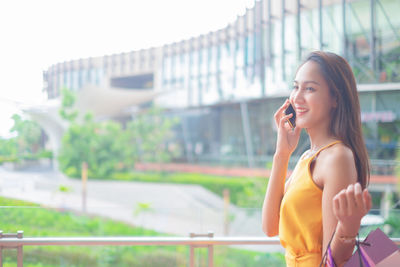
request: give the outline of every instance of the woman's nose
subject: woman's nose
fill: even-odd
[[[303,98],[302,93],[302,91],[299,87],[297,90],[293,90],[290,97],[292,103],[297,103],[301,102]]]

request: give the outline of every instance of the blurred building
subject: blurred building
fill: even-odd
[[[151,101],[166,108],[166,115],[180,116],[182,122],[176,129],[176,142],[182,146],[183,154],[176,161],[194,163],[207,163],[265,167],[274,152],[276,135],[273,120],[273,113],[289,95],[296,68],[307,53],[314,50],[323,50],[338,53],[347,59],[352,67],[357,79],[362,111],[362,118],[365,136],[375,172],[393,174],[394,161],[400,130],[400,15],[400,0],[284,0],[280,1],[264,0],[256,1],[254,6],[228,26],[220,30],[159,47],[94,58],[87,58],[54,64],[44,74],[45,91],[54,111],[58,105],[61,88],[67,88],[78,93],[78,107],[82,110],[91,110],[98,118],[128,119]],[[42,110],[32,111],[48,132],[56,148],[63,128],[58,120]],[[306,137],[302,135],[303,145],[296,150],[296,156],[300,155],[308,146]]]

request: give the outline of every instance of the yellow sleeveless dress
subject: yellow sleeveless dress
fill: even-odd
[[[285,258],[288,267],[318,267],[322,257],[322,241],[323,237],[322,220],[322,191],[313,181],[310,171],[310,165],[314,158],[323,150],[341,141],[336,141],[318,150],[313,156],[306,158],[301,158],[292,173],[290,182],[281,202],[279,224],[279,236],[281,244],[286,249]]]

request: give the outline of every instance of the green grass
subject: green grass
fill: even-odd
[[[117,180],[148,182],[165,183],[186,184],[194,184],[202,186],[222,197],[224,189],[228,189],[230,193],[230,199],[232,203],[241,207],[259,207],[263,201],[264,196],[267,184],[267,179],[258,177],[254,178],[246,177],[224,177],[212,175],[208,175],[193,173],[174,173],[152,172],[131,172],[129,173],[119,173],[115,174],[110,178]]]
[[[84,246],[50,246],[46,247],[32,246],[24,246],[24,267],[72,266],[81,267],[102,266],[123,267],[127,266],[134,267],[179,267],[188,266],[188,260],[189,250],[187,246],[98,246],[94,247]],[[86,216],[68,212],[63,212],[44,208],[32,203],[4,198],[0,198],[0,214],[1,218],[0,229],[4,232],[15,232],[19,230],[24,230],[24,237],[69,236],[165,236],[165,234],[115,221],[98,217]],[[277,253],[262,253],[225,247],[216,246],[214,258],[216,266],[236,267],[249,266],[284,266],[283,254]],[[16,254],[14,250],[6,250],[3,254],[4,267],[16,266]],[[197,266],[207,266],[206,249],[196,249]]]

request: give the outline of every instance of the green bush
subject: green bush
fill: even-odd
[[[225,177],[208,175],[193,173],[170,173],[132,172],[126,173],[117,173],[111,176],[111,179],[130,181],[152,182],[161,183],[192,184],[200,185],[222,197],[224,189],[228,189],[230,193],[230,199],[232,203],[244,207],[258,207],[262,201],[266,190],[267,180],[264,178],[234,177]]]
[[[49,150],[41,150],[38,154],[37,152],[37,156],[39,159],[42,158],[52,159],[53,157],[53,152]]]
[[[2,164],[6,162],[18,162],[18,158],[15,156],[0,156],[0,164]]]
[[[385,221],[384,224],[385,225],[389,226],[389,231],[387,234],[391,237],[400,237],[400,210],[396,209],[390,211],[389,216]]]
[[[137,266],[136,264],[133,266],[144,267],[153,267],[155,266],[166,267],[187,266],[186,261],[184,255],[178,255],[174,252],[173,252],[162,250],[158,251],[155,251],[151,253],[144,253],[137,258]]]
[[[69,123],[69,127],[63,137],[58,159],[60,168],[62,172],[71,177],[80,177],[83,161],[88,164],[88,178],[104,179],[112,175],[117,172],[126,171],[134,167],[134,163],[138,161],[153,162],[166,162],[170,161],[171,156],[177,153],[176,149],[167,148],[166,144],[173,136],[172,128],[179,122],[175,119],[162,116],[161,109],[153,106],[143,113],[137,114],[133,120],[128,122],[123,129],[122,124],[111,121],[104,121],[100,122],[96,121],[92,114],[81,115],[74,109],[75,95],[71,92],[65,89],[62,92],[62,107],[59,114]]]
[[[85,267],[99,266],[120,267],[167,267],[172,266],[183,267],[188,265],[189,248],[185,246],[165,246],[161,247],[151,246],[102,246],[96,247],[64,246],[33,247],[27,246],[24,250],[24,266],[31,267],[48,267],[52,266]],[[159,236],[165,234],[98,217],[80,216],[71,212],[60,212],[44,208],[32,203],[0,197],[0,215],[2,219],[2,231],[7,232],[15,232],[19,230],[24,230],[24,237],[69,236]],[[252,266],[256,267],[267,266],[284,266],[283,254],[277,253],[263,253],[216,246],[214,256],[215,266],[235,267]],[[203,267],[207,266],[205,249],[197,249],[196,257],[199,261],[198,266]],[[3,254],[3,260],[4,266],[15,266],[15,257]]]
[[[43,150],[43,146],[41,142],[41,138],[42,132],[40,126],[35,122],[30,120],[24,119],[18,114],[15,114],[11,117],[14,121],[14,125],[10,131],[12,133],[17,136],[11,138],[5,139],[0,138],[0,164],[7,162],[18,162],[22,160],[35,160],[43,158],[52,158],[52,152],[47,150]]]

